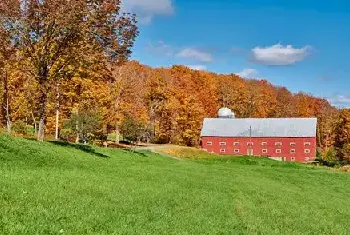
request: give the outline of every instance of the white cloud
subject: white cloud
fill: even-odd
[[[149,43],[148,47],[147,45],[147,50],[153,54],[157,55],[168,56],[172,56],[174,55],[174,51],[173,47],[167,44],[166,45],[163,41],[159,41],[155,44]]]
[[[203,71],[207,70],[207,67],[203,65],[188,65],[187,67],[194,70],[198,70]]]
[[[122,3],[121,9],[125,12],[129,12],[136,13],[139,21],[144,24],[150,24],[154,16],[159,15],[171,15],[174,13],[174,9],[173,5],[172,0],[123,0]]]
[[[332,105],[339,107],[350,107],[350,95],[348,96],[340,94],[334,94],[333,96],[327,99]]]
[[[195,60],[196,61],[203,62],[207,63],[212,62],[213,59],[211,54],[207,52],[206,52],[191,48],[187,48],[182,50],[177,54],[178,57]]]
[[[195,49],[190,48],[180,49],[179,49],[160,40],[156,43],[151,42],[147,45],[146,50],[151,53],[155,55],[161,56],[176,57],[185,59],[189,59],[197,62],[208,63],[212,61],[212,55],[209,53]],[[204,70],[206,69],[204,65],[196,64],[194,64],[194,65],[187,66],[199,70]]]
[[[256,63],[258,63],[268,65],[289,65],[294,64],[303,60],[310,54],[310,48],[311,47],[307,46],[300,48],[295,48],[291,45],[284,46],[279,44],[278,44],[268,47],[255,47],[252,51],[253,58]]]
[[[256,78],[258,74],[258,71],[255,69],[244,69],[240,72],[235,74],[243,78]]]

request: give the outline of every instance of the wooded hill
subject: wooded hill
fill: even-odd
[[[91,117],[95,116],[96,127],[86,131],[89,136],[101,137],[110,133],[129,132],[127,125],[131,128],[142,129],[141,137],[151,141],[161,143],[170,143],[192,146],[198,145],[201,125],[204,117],[215,117],[219,107],[226,106],[232,109],[238,118],[255,117],[318,117],[317,143],[324,153],[324,158],[331,160],[344,160],[348,156],[350,123],[350,110],[339,110],[329,104],[327,100],[319,98],[303,93],[293,94],[283,87],[277,87],[264,80],[246,80],[233,74],[229,75],[218,74],[190,69],[184,66],[174,66],[170,68],[160,68],[154,69],[132,61],[116,68],[114,73],[107,76],[97,70],[91,71],[96,75],[84,77],[75,76],[56,85],[49,94],[47,116],[46,132],[51,135],[55,135],[56,117],[58,117],[59,133],[63,139],[77,134],[75,128],[66,124],[75,116],[76,123],[80,116]],[[18,71],[14,70],[10,75],[6,85],[11,107],[11,121],[16,129],[20,129],[16,123],[28,125],[35,127],[38,119],[36,82]],[[6,115],[3,111],[2,123],[6,122]],[[80,117],[82,122],[89,122],[85,117]],[[1,87],[3,95],[5,85]],[[5,99],[1,99],[4,108]]]

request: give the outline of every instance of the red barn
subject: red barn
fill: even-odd
[[[287,161],[307,162],[315,159],[316,155],[316,134],[317,118],[255,118],[235,119],[233,113],[228,108],[223,108],[219,110],[219,118],[205,118],[201,132],[202,144],[202,148],[209,152],[231,155],[240,155],[263,156],[278,160]]]

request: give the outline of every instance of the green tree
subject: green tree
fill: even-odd
[[[85,107],[80,109],[73,113],[72,114],[69,120],[67,120],[64,124],[65,129],[68,130],[76,135],[76,143],[83,143],[85,144],[97,134],[101,128],[101,122],[102,118],[100,114],[95,110],[92,110],[85,106]]]
[[[142,124],[135,119],[130,115],[127,114],[121,125],[121,127],[120,129],[124,139],[128,140],[129,141],[133,144],[141,140],[141,139],[145,133],[145,129]]]

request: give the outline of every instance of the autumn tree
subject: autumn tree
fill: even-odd
[[[276,104],[275,111],[273,116],[276,117],[296,117],[295,100],[292,93],[286,88],[284,87],[277,87],[276,90]]]
[[[337,156],[340,161],[346,161],[350,162],[350,109],[345,109],[341,110],[340,114],[335,130],[335,143],[334,145],[337,151]]]
[[[8,32],[5,24],[0,24],[0,43],[1,41],[0,48],[0,78],[2,87],[2,100],[1,109],[7,128],[7,132],[10,133],[11,131],[11,115],[10,94],[10,73],[11,68],[10,64],[14,61],[16,55],[16,51],[13,42],[11,42],[9,32]]]
[[[166,81],[162,75],[162,73],[153,73],[147,83],[147,88],[145,96],[145,101],[148,109],[148,113],[151,124],[152,134],[154,140],[160,128],[159,123],[161,118],[162,112],[164,112],[165,105],[169,100],[169,94],[168,87]]]
[[[329,149],[334,147],[336,134],[335,130],[336,130],[338,124],[339,118],[340,113],[339,110],[329,104],[328,101],[323,101],[321,113],[316,117],[318,118],[317,135],[317,145],[321,148],[322,148],[324,153],[328,151]]]
[[[249,112],[247,109],[249,106],[250,101],[248,85],[246,81],[236,75],[221,75],[216,78],[217,87],[219,95],[220,106],[225,107],[232,109],[237,117],[245,117],[249,116]]]
[[[200,73],[183,66],[174,66],[170,71],[173,80],[171,83],[171,95],[173,98],[168,101],[172,103],[168,107],[172,109],[170,110],[172,119],[170,122],[172,128],[170,139],[172,143],[191,146],[195,146],[199,144],[198,138],[200,131],[200,127],[204,117],[209,115],[205,110],[207,109],[206,105],[203,101],[207,96],[206,92],[207,90],[206,84]],[[216,107],[212,107],[210,113],[215,112]],[[215,96],[211,98],[215,105],[216,100]],[[208,102],[209,106],[213,102]],[[195,92],[188,92],[190,91],[197,91]]]
[[[88,59],[90,52],[94,55],[98,52],[106,58],[101,62],[121,63],[131,54],[130,50],[137,34],[136,20],[134,15],[120,13],[120,0],[78,0],[74,1],[64,0],[45,0],[41,1],[33,0],[20,1],[16,0],[1,1],[0,10],[0,25],[6,25],[9,40],[14,41],[18,49],[22,51],[24,56],[29,59],[32,68],[31,73],[38,83],[39,95],[39,123],[38,140],[43,140],[47,113],[48,94],[52,91],[52,87],[61,79],[70,75],[72,68],[77,68],[86,61],[96,63],[101,61]]]
[[[269,117],[273,117],[276,109],[276,102],[277,104],[276,94],[274,88],[265,80],[258,81],[256,80],[250,80],[249,82],[248,80],[249,86],[249,95],[250,99],[249,99],[247,116],[252,117],[265,118]]]
[[[296,105],[297,115],[301,117],[315,117],[321,114],[322,106],[324,104],[324,100],[313,97],[311,95],[304,93],[301,92],[295,95]]]
[[[197,103],[193,97],[179,96],[178,98],[179,104],[177,108],[176,123],[176,135],[173,137],[176,137],[176,142],[183,145],[192,146],[198,146],[199,142],[198,137],[200,133],[200,129],[204,116],[202,107]]]
[[[121,66],[115,66],[110,70],[112,76],[110,82],[108,82],[108,90],[109,100],[107,104],[108,108],[106,114],[106,122],[115,132],[115,142],[118,143],[120,135],[120,126],[127,114],[128,115],[132,115],[136,120],[145,124],[147,117],[144,96],[144,92],[146,92],[146,79],[149,78],[148,74],[148,69],[146,66],[142,66],[138,63],[133,61]]]

